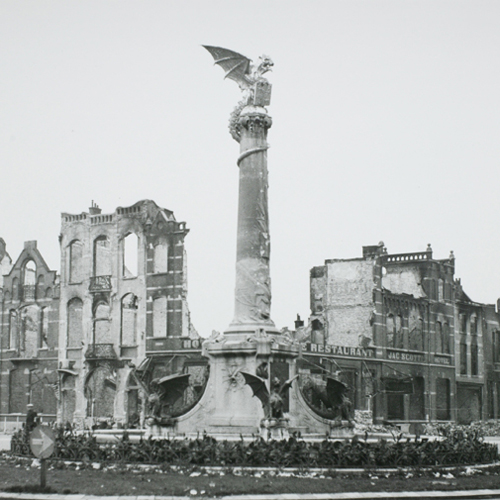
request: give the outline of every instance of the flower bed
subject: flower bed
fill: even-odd
[[[180,466],[244,466],[267,467],[392,467],[457,465],[490,463],[499,459],[497,446],[484,443],[475,432],[451,431],[443,440],[413,439],[402,439],[401,435],[393,441],[382,439],[375,443],[355,438],[348,440],[338,440],[326,439],[321,442],[309,442],[297,437],[279,441],[266,441],[260,438],[247,442],[242,439],[238,441],[219,441],[206,435],[197,439],[146,439],[136,443],[131,443],[126,432],[118,443],[99,444],[92,435],[75,433],[61,428],[56,428],[56,446],[53,459],[76,460],[107,463],[111,462],[161,464]],[[27,456],[31,454],[26,433],[20,431],[12,437],[11,450],[13,454]]]

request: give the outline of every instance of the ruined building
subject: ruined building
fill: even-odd
[[[454,253],[445,259],[436,260],[429,245],[426,251],[403,254],[389,254],[382,244],[364,247],[361,258],[326,260],[324,265],[312,268],[310,276],[311,314],[304,345],[305,358],[339,372],[342,379],[350,388],[350,398],[355,408],[373,411],[374,422],[417,423],[432,420],[457,420],[465,423],[487,417],[497,418],[500,387],[497,375],[499,343],[499,315],[494,306],[475,303],[464,293],[459,281],[454,279]],[[306,363],[301,370],[318,375],[322,372]],[[484,343],[492,342],[495,346],[485,352]],[[488,359],[489,352],[496,360]]]
[[[201,342],[191,323],[187,302],[186,258],[183,241],[189,230],[184,222],[178,222],[171,211],[158,207],[153,201],[146,200],[104,215],[94,203],[89,211],[78,214],[62,213],[60,241],[61,259],[61,278],[49,269],[36,247],[36,242],[27,242],[23,251],[12,268],[3,240],[0,241],[0,263],[3,267],[0,368],[0,403],[5,425],[24,414],[28,403],[34,404],[35,410],[47,420],[55,419],[87,427],[112,421],[125,425],[139,425],[148,415],[148,399],[153,381],[181,373],[189,373],[189,385],[183,396],[169,412],[181,412],[195,402],[202,392],[206,380],[207,362],[201,355]]]
[[[4,241],[0,239],[0,267],[3,267],[3,281],[0,291],[2,301],[0,323],[0,414],[11,416],[3,422],[4,427],[9,423],[16,423],[17,415],[26,414],[26,405],[30,403],[34,405],[39,413],[55,415],[57,408],[58,382],[59,284],[56,271],[50,270],[37,248],[36,240],[26,242],[23,250],[13,265],[6,251]]]
[[[191,324],[187,305],[186,260],[183,240],[188,233],[185,222],[177,222],[172,212],[157,206],[153,201],[146,200],[125,208],[119,207],[113,214],[103,214],[95,204],[88,212],[75,215],[63,213],[60,239],[61,253],[61,306],[59,340],[60,351],[61,397],[58,420],[88,423],[108,419],[128,424],[134,424],[145,418],[148,384],[154,379],[188,369],[186,359],[190,353],[195,355],[200,352],[198,337]]]

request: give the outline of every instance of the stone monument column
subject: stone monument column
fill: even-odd
[[[269,410],[259,398],[253,396],[253,389],[247,384],[243,373],[265,377],[260,379],[269,394],[273,362],[275,357],[289,363],[289,376],[293,378],[295,369],[293,361],[298,355],[298,347],[292,340],[282,337],[270,317],[271,293],[269,264],[270,242],[268,205],[267,134],[272,122],[266,108],[270,103],[271,85],[262,75],[271,69],[273,62],[266,56],[262,56],[260,64],[255,68],[250,59],[233,51],[219,47],[205,46],[215,60],[226,72],[226,77],[235,80],[243,92],[243,98],[231,115],[229,127],[231,135],[240,145],[240,154],[237,161],[239,172],[239,194],[236,265],[235,305],[233,320],[223,334],[215,333],[203,343],[203,354],[209,358],[210,374],[206,395],[200,406],[204,405],[203,421],[199,424],[213,434],[254,434],[260,430],[263,419]]]
[[[236,125],[239,132],[240,154],[238,159],[239,175],[239,196],[237,242],[235,298],[234,318],[225,333],[229,334],[254,332],[258,329],[263,329],[268,333],[279,333],[270,317],[271,295],[270,270],[269,264],[270,256],[270,240],[268,203],[267,132],[272,122],[264,106],[246,105],[239,114]],[[260,99],[258,93],[253,100]]]
[[[240,155],[237,162],[239,169],[239,195],[236,270],[235,302],[234,317],[225,333],[236,339],[235,334],[246,334],[264,330],[267,333],[279,333],[270,317],[271,291],[269,266],[270,250],[269,216],[268,209],[267,132],[273,122],[264,107],[270,105],[271,84],[262,76],[272,68],[273,63],[268,56],[261,56],[259,65],[254,67],[251,60],[241,54],[219,47],[205,46],[215,59],[215,63],[221,66],[226,72],[225,76],[237,82],[243,93],[243,98],[231,115],[229,128],[232,136],[240,145]]]

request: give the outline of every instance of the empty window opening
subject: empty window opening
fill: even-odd
[[[109,315],[110,309],[108,304],[104,302],[100,302],[95,308],[94,319],[94,344],[112,344],[113,342],[111,335],[111,324],[109,319]]]
[[[163,296],[161,297],[157,297],[153,302],[153,337],[167,337],[167,298]]]
[[[17,312],[11,309],[9,317],[9,331],[8,344],[7,349],[17,349]]]
[[[123,249],[124,253],[123,264],[123,276],[128,278],[129,277],[136,277],[138,274],[138,247],[139,239],[135,233],[131,233],[124,238]]]
[[[82,317],[83,304],[82,300],[78,298],[74,298],[68,302],[67,311],[68,316],[67,325],[67,348],[78,348],[82,347],[83,341],[83,326]]]
[[[132,294],[128,294],[123,297],[121,305],[121,346],[135,346],[137,343],[136,333],[137,323],[137,312],[138,308],[137,303],[137,297]]]
[[[32,260],[28,260],[24,266],[23,275],[23,301],[31,301],[35,300],[36,290],[36,263]]]
[[[164,240],[159,242],[154,248],[154,273],[164,273],[168,272],[168,259],[169,249],[168,242]]]
[[[40,328],[39,344],[38,345],[39,348],[47,348],[48,346],[49,319],[49,307],[45,307],[41,309]]]
[[[99,236],[94,242],[94,276],[108,276],[112,274],[111,252],[110,243],[106,236]]]
[[[83,264],[82,260],[83,252],[83,245],[81,241],[75,240],[70,244],[69,249],[69,283],[80,283],[83,279]]]

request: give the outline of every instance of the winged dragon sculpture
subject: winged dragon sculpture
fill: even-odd
[[[175,374],[152,380],[150,384],[150,390],[148,394],[148,408],[149,418],[153,419],[156,423],[162,424],[165,420],[169,421],[174,417],[173,410],[174,405],[183,395],[189,384],[189,380],[190,374]]]
[[[347,395],[348,391],[348,386],[336,378],[331,376],[326,376],[326,382],[320,383],[317,381],[308,380],[310,381],[302,387],[310,390],[310,397],[305,398],[314,411],[324,418],[332,420],[340,417],[343,420],[351,420],[351,414],[352,404]]]
[[[286,393],[290,388],[293,382],[298,376],[298,375],[282,383],[279,378],[275,377],[271,383],[271,392],[267,388],[265,379],[247,372],[242,372],[240,373],[244,376],[246,384],[250,386],[253,392],[253,395],[259,398],[262,404],[264,410],[265,418],[283,419],[284,409],[284,397]]]
[[[272,69],[274,64],[270,57],[265,55],[260,56],[260,64],[256,67],[251,60],[243,55],[228,49],[212,46],[202,45],[213,56],[215,63],[223,68],[225,72],[225,77],[234,80],[239,86],[243,93],[243,99],[238,104],[231,114],[229,127],[232,137],[239,143],[240,137],[237,120],[243,108],[248,105],[260,106],[264,107],[270,104],[271,89],[271,85],[263,75]]]

